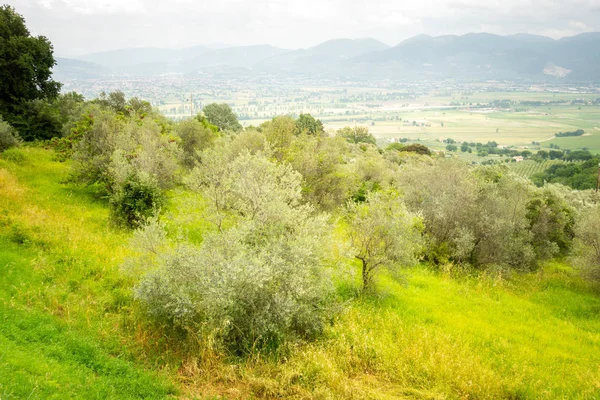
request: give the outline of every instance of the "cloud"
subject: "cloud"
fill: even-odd
[[[372,37],[394,45],[411,36],[423,33],[431,35],[458,34],[487,31],[499,34],[527,33],[542,34],[558,37],[589,31],[600,31],[600,0],[424,0],[405,2],[394,0],[220,0],[209,1],[178,0],[7,0],[26,17],[28,26],[33,33],[47,36],[54,43],[57,54],[73,55],[117,48],[150,46],[179,47],[205,43],[227,43],[235,45],[268,44],[289,48],[307,47],[337,37]]]

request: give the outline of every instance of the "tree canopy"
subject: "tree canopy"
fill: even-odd
[[[220,131],[224,131],[228,130],[236,132],[241,131],[242,127],[230,106],[224,103],[221,104],[213,103],[203,107],[203,112],[209,123],[218,127]]]
[[[47,110],[40,106],[31,103],[36,100],[54,100],[58,95],[61,85],[52,79],[52,67],[56,64],[53,54],[53,46],[45,36],[32,36],[26,26],[24,18],[8,5],[2,5],[0,9],[0,114],[22,133],[29,129],[29,121],[32,117],[32,113],[36,115],[43,114],[39,119],[45,121],[49,120]],[[23,138],[28,139],[27,135],[22,134]]]

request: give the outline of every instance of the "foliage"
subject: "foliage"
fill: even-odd
[[[600,160],[600,155],[586,161],[578,163],[573,162],[571,163],[555,164],[550,166],[547,170],[541,173],[534,174],[531,178],[536,185],[541,186],[545,183],[559,183],[570,187],[574,189],[583,190],[596,188],[598,176],[598,171]]]
[[[0,152],[1,152],[10,148],[20,146],[21,140],[18,134],[14,128],[0,118]]]
[[[56,137],[52,138],[48,144],[55,152],[57,161],[64,162],[72,157],[76,145],[86,133],[90,131],[93,125],[94,121],[93,113],[87,110],[76,120],[72,122],[73,125],[68,135],[60,138]]]
[[[560,132],[555,135],[557,137],[569,137],[580,136],[584,135],[585,131],[581,129],[576,129],[578,130],[565,132]]]
[[[496,266],[525,270],[539,267],[540,262],[556,255],[568,253],[572,235],[574,211],[566,199],[566,194],[559,188],[536,189],[528,180],[512,175],[503,167],[483,167],[473,170],[461,161],[439,160],[430,165],[421,163],[406,166],[400,178],[399,186],[405,194],[409,210],[422,213],[425,221],[427,240],[425,256],[430,262],[440,265],[450,262],[469,265],[481,269]]]
[[[2,5],[0,11],[0,115],[18,130],[23,140],[32,140],[37,138],[40,133],[42,139],[56,135],[53,129],[52,116],[48,109],[44,106],[42,100],[53,100],[58,96],[60,84],[51,79],[52,68],[55,64],[52,46],[48,39],[42,36],[33,37],[28,30],[22,17],[10,5]]]
[[[173,185],[179,157],[179,151],[175,140],[163,134],[161,126],[153,121],[138,120],[134,117],[127,118],[115,115],[113,111],[98,109],[92,117],[93,123],[85,129],[82,136],[75,144],[73,156],[73,176],[77,181],[88,184],[101,183],[109,197],[114,219],[117,223],[134,227],[146,217],[159,208],[162,202],[161,191]]]
[[[310,203],[322,209],[332,210],[345,202],[357,188],[357,176],[347,163],[350,153],[347,143],[341,138],[336,138],[304,135],[293,141],[287,158],[294,169],[302,174],[303,180],[302,192],[305,199]]]
[[[62,135],[63,127],[60,112],[55,103],[41,99],[34,100],[23,102],[19,105],[18,113],[12,116],[8,116],[13,126],[18,130],[20,135],[24,141],[44,140],[48,140]]]
[[[600,206],[596,205],[585,208],[579,217],[575,229],[576,238],[577,256],[576,261],[582,268],[585,276],[597,283],[600,282],[600,229],[597,228],[600,226]]]
[[[204,115],[209,123],[218,127],[220,131],[230,131],[237,132],[242,130],[242,127],[229,105],[225,103],[219,104],[213,103],[204,107],[203,110]]]
[[[404,152],[414,152],[418,154],[425,155],[432,155],[432,153],[430,149],[426,146],[421,144],[415,143],[404,146],[398,150]]]
[[[298,118],[295,123],[295,134],[297,135],[306,134],[315,136],[319,136],[324,134],[324,130],[323,123],[319,119],[315,119],[312,115],[308,114],[300,114]]]
[[[348,202],[346,217],[348,224],[353,256],[361,262],[362,279],[363,291],[374,290],[374,274],[380,269],[385,268],[396,273],[401,266],[411,266],[416,264],[418,260],[417,256],[420,252],[422,221],[418,216],[409,212],[397,194],[390,192],[383,193],[379,192],[369,194],[363,203]]]
[[[571,249],[574,235],[575,217],[575,210],[569,203],[566,198],[565,188],[558,185],[547,185],[534,196],[533,196],[527,205],[527,212],[526,216],[529,222],[529,228],[532,233],[532,244],[535,251],[537,260],[546,260],[558,256],[564,257],[568,255]]]
[[[376,141],[375,137],[371,134],[369,132],[367,127],[357,126],[353,128],[349,127],[345,127],[338,130],[336,134],[346,139],[348,142],[356,144],[361,143],[367,143],[375,145]]]
[[[274,156],[279,160],[283,160],[293,140],[296,129],[296,122],[291,116],[278,116],[269,121],[261,124],[259,128],[271,146],[274,152]]]
[[[382,273],[377,281],[381,296],[356,299],[326,327],[321,340],[294,344],[283,351],[267,355],[258,347],[249,357],[241,358],[225,353],[194,352],[178,334],[147,323],[130,294],[132,281],[117,268],[125,256],[132,253],[127,244],[130,232],[106,228],[107,205],[94,199],[92,190],[66,181],[70,166],[52,161],[54,153],[34,146],[11,150],[26,155],[27,161],[18,165],[0,156],[0,314],[3,318],[0,327],[0,393],[7,398],[162,398],[169,397],[212,398],[381,398],[415,397],[442,398],[509,398],[542,399],[598,397],[600,352],[598,339],[600,298],[593,286],[581,280],[575,270],[560,261],[546,264],[542,272],[498,276],[497,270],[451,280],[454,269],[435,272],[426,266],[412,268],[406,278],[407,284],[399,284]],[[176,211],[179,200],[188,198],[188,192],[174,191],[167,211]],[[21,245],[11,241],[13,225],[26,240]],[[332,281],[346,297],[348,288],[336,278]],[[433,161],[419,156],[424,166]],[[570,192],[576,198],[587,193]]]
[[[300,205],[300,176],[288,166],[274,164],[262,155],[241,154],[228,165],[221,165],[218,173],[214,172],[215,162],[224,158],[215,150],[209,150],[187,181],[193,190],[203,190],[211,199],[212,213],[232,213],[235,223],[230,229],[219,224],[220,230],[206,235],[200,248],[185,244],[176,245],[169,251],[159,254],[154,265],[145,267],[147,271],[136,288],[136,297],[154,318],[196,333],[207,346],[225,347],[240,353],[247,353],[256,348],[275,347],[289,339],[311,338],[320,333],[331,316],[333,288],[324,265],[326,222],[325,218],[313,215],[310,207]]]
[[[183,155],[182,161],[185,166],[189,168],[193,167],[198,160],[198,153],[211,146],[219,135],[206,127],[196,119],[190,119],[178,123],[175,127],[175,132],[181,140],[180,145]]]

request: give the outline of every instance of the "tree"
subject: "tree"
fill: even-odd
[[[600,207],[596,205],[584,210],[578,219],[575,229],[577,254],[578,256],[578,264],[582,266],[584,274],[589,278],[597,282],[600,282],[600,231],[598,228],[600,225]]]
[[[299,118],[296,121],[296,127],[295,131],[296,135],[304,134],[313,135],[324,135],[324,128],[322,123],[320,120],[316,119],[309,114],[300,114]]]
[[[30,102],[37,100],[54,100],[58,95],[61,85],[51,79],[52,67],[56,64],[53,54],[53,48],[49,40],[43,36],[33,37],[26,27],[24,18],[16,12],[13,7],[5,5],[0,7],[0,115],[22,133],[22,137],[27,140],[32,140],[31,129],[22,129],[29,126],[27,119],[31,117],[33,112],[41,110],[47,115],[46,110],[42,107],[37,106],[31,107]],[[36,123],[36,129],[44,129],[44,124]],[[47,120],[45,115],[41,120]]]
[[[278,160],[282,160],[287,152],[293,139],[296,128],[296,123],[292,117],[286,115],[275,117],[270,121],[261,124],[259,128],[265,136],[266,140],[270,143],[274,151],[274,155]]]
[[[406,146],[399,150],[399,151],[410,152],[414,152],[418,154],[425,155],[432,155],[432,153],[430,149],[426,146],[421,144],[415,143]]]
[[[386,268],[392,272],[397,272],[400,266],[413,265],[418,261],[417,257],[420,251],[422,223],[421,218],[409,212],[397,194],[390,192],[384,193],[376,192],[368,195],[367,200],[362,203],[349,202],[346,217],[348,222],[352,253],[361,263],[363,290],[372,290],[374,285],[373,276],[376,271],[382,268]]]
[[[17,133],[12,126],[11,126],[0,117],[0,152],[1,152],[9,148],[19,146],[21,141]]]
[[[450,152],[456,152],[458,149],[459,148],[455,145],[453,144],[449,144],[446,146],[446,150]]]
[[[180,145],[183,152],[183,165],[189,168],[192,168],[198,160],[198,153],[211,146],[218,136],[218,134],[205,127],[196,119],[191,119],[178,123],[175,127],[175,131],[181,140]]]
[[[337,131],[337,135],[345,138],[348,142],[356,144],[361,143],[365,143],[376,144],[376,140],[374,136],[370,134],[368,128],[360,126],[357,126],[353,128],[349,127],[345,127]]]
[[[223,103],[221,104],[213,103],[203,107],[203,112],[209,123],[218,127],[220,131],[232,131],[237,132],[242,130],[242,127],[229,105]]]
[[[188,185],[211,199],[212,212],[227,214],[230,223],[218,230],[206,234],[200,247],[184,244],[160,254],[155,265],[143,265],[146,271],[135,290],[135,296],[145,307],[149,315],[160,321],[184,328],[189,332],[197,332],[207,345],[227,348],[238,353],[246,353],[257,347],[275,347],[286,340],[313,337],[321,331],[331,317],[334,294],[334,287],[326,261],[329,253],[326,216],[316,215],[311,207],[301,203],[301,176],[286,164],[276,164],[261,154],[242,153],[232,159],[228,152],[216,147],[206,151],[201,164],[195,168],[188,180]],[[155,230],[151,225],[146,230]]]

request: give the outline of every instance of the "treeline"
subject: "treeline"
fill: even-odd
[[[600,161],[600,156],[594,156],[582,162],[574,163],[556,164],[551,166],[543,172],[535,174],[531,177],[532,181],[538,186],[542,186],[546,183],[556,183],[568,186],[574,189],[580,190],[595,189],[598,183],[598,177]]]
[[[578,130],[565,132],[560,132],[555,135],[557,137],[572,137],[581,136],[585,134],[585,131],[581,129],[576,129]]]

